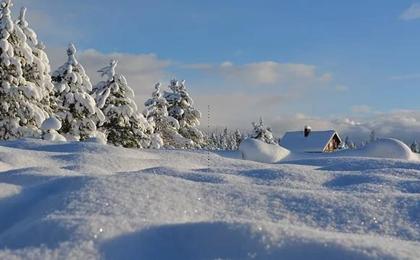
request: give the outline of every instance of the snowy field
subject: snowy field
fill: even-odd
[[[354,157],[291,158],[288,162],[269,164],[241,160],[238,152],[208,153],[204,151],[177,151],[131,150],[91,143],[73,143],[55,144],[40,140],[0,142],[0,259],[7,259],[96,259],[287,259],[420,259],[420,165],[417,161]]]

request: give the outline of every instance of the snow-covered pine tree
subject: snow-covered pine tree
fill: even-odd
[[[242,133],[241,133],[239,129],[237,129],[234,134],[235,136],[235,150],[239,149],[239,146],[243,139]]]
[[[164,96],[168,103],[168,112],[170,116],[178,120],[180,126],[178,132],[184,137],[192,141],[192,147],[199,148],[204,144],[204,137],[202,133],[198,128],[200,122],[201,114],[199,110],[193,107],[194,103],[187,90],[185,85],[185,81],[180,81],[173,79],[175,80],[171,80],[169,87],[171,91],[169,92],[165,91]]]
[[[262,117],[260,117],[259,123],[255,123],[255,122],[252,123],[253,129],[253,133],[251,134],[251,138],[258,139],[269,144],[276,144],[275,140],[273,136],[272,131],[270,127],[266,127],[264,124]]]
[[[28,43],[28,36],[25,34],[31,34],[30,41],[36,39],[36,34],[29,28],[24,16],[24,11],[16,23],[12,22],[11,11],[12,4],[11,0],[4,0],[0,5],[0,76],[1,80],[0,93],[0,139],[13,139],[28,136],[34,136],[39,137],[41,133],[39,128],[44,120],[49,117],[48,111],[49,90],[51,82],[44,72],[48,69],[48,64],[42,61],[35,56],[31,47]]]
[[[227,128],[224,128],[223,132],[222,133],[220,138],[221,140],[221,149],[224,150],[229,150],[231,149],[231,145],[229,133]]]
[[[94,98],[89,94],[92,90],[92,86],[90,80],[83,67],[77,60],[75,56],[76,50],[74,45],[70,44],[67,50],[67,54],[68,58],[66,62],[55,71],[52,76],[57,104],[56,113],[56,117],[62,122],[62,126],[58,133],[65,135],[70,140],[85,140],[92,137],[96,137],[97,133],[97,125],[101,125],[106,120],[101,110],[97,108]]]
[[[167,148],[179,148],[190,147],[193,145],[192,141],[184,137],[178,133],[180,126],[178,121],[174,117],[169,116],[167,108],[168,103],[161,92],[160,88],[162,84],[156,83],[154,91],[151,98],[147,100],[144,104],[147,107],[144,113],[149,123],[151,123],[154,129],[154,134],[159,135],[162,140],[162,145]]]
[[[208,139],[207,144],[209,147],[209,149],[213,150],[220,149],[219,147],[218,138],[215,132],[214,132],[210,135],[209,135]]]
[[[20,11],[20,14],[18,19],[15,23],[22,31],[26,37],[28,44],[32,50],[33,58],[32,64],[26,64],[23,68],[23,72],[24,78],[28,81],[34,82],[39,90],[43,97],[40,102],[43,106],[44,110],[51,114],[56,105],[55,102],[53,90],[53,85],[51,79],[50,72],[51,70],[49,60],[45,51],[45,46],[42,42],[38,41],[38,38],[34,30],[29,27],[29,23],[26,19],[26,13],[27,9],[23,6]]]
[[[129,87],[126,78],[122,75],[114,72],[118,61],[112,60],[109,66],[105,67],[98,71],[103,76],[107,76],[107,79],[98,83],[93,90],[93,95],[96,101],[98,108],[100,108],[105,116],[105,121],[99,129],[106,133],[108,142],[117,146],[141,148],[149,148],[151,144],[150,134],[154,131],[152,127],[141,113],[138,111],[136,103],[134,101],[134,91]]]

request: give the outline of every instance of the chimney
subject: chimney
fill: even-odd
[[[311,127],[307,125],[304,127],[304,136],[307,137],[308,137],[311,132]]]

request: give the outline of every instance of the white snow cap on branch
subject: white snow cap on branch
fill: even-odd
[[[4,0],[1,4],[1,22],[0,30],[5,30],[9,32],[9,33],[13,31],[14,29],[14,24],[11,18],[11,13],[10,9],[13,5],[11,1],[12,0]]]
[[[118,61],[116,60],[111,60],[109,65],[97,71],[100,73],[101,73],[101,77],[107,76],[109,78],[107,79],[112,79],[115,75],[115,69],[118,63]]]
[[[67,63],[70,65],[77,65],[78,63],[77,59],[76,59],[75,55],[77,51],[77,50],[73,43],[70,43],[67,49],[68,61]]]
[[[30,27],[29,29],[29,24],[26,20],[26,11],[27,11],[26,7],[22,7],[21,9],[19,18],[17,22],[15,22],[19,25],[26,36],[32,43],[32,44],[36,46],[38,43],[37,36],[35,32]]]
[[[41,129],[45,131],[53,129],[54,130],[58,130],[60,129],[62,125],[60,121],[54,117],[51,117],[45,120],[44,121],[41,126]]]

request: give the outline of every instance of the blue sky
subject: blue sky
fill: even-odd
[[[25,5],[29,7],[29,15],[32,19],[32,26],[49,47],[52,64],[57,65],[65,60],[61,55],[68,41],[74,41],[80,49],[80,59],[86,62],[88,71],[95,80],[95,70],[102,65],[91,61],[103,61],[113,56],[117,56],[128,65],[120,67],[138,94],[139,103],[151,92],[153,81],[167,81],[170,77],[186,78],[198,106],[203,109],[212,106],[214,125],[246,128],[250,121],[255,120],[261,115],[281,132],[298,127],[308,121],[320,128],[333,127],[347,131],[356,125],[365,127],[364,134],[372,128],[389,126],[418,128],[420,124],[420,44],[420,1],[363,0],[349,1],[340,0],[225,1],[132,1],[89,0],[57,1],[15,0],[16,6]],[[391,115],[402,115],[394,118],[405,118],[405,122],[383,122]],[[407,138],[420,138],[420,130],[412,130]],[[383,131],[383,135],[391,135],[399,131]]]

